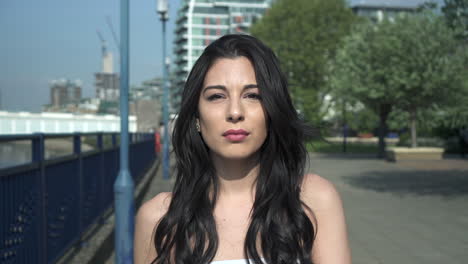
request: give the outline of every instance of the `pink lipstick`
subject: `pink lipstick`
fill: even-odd
[[[223,134],[224,137],[233,142],[238,142],[244,140],[249,134],[248,132],[242,129],[236,129],[238,130],[232,129],[225,131]]]

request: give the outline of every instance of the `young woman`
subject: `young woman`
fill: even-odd
[[[317,175],[303,173],[306,160],[306,151],[304,147],[305,127],[299,118],[290,98],[285,77],[273,52],[258,40],[248,35],[226,35],[209,45],[195,64],[186,82],[182,96],[181,108],[174,128],[173,145],[176,158],[177,173],[173,193],[160,193],[140,208],[136,220],[134,251],[135,263],[180,264],[184,263],[203,264],[213,263],[221,264],[247,263],[290,264],[344,264],[351,263],[344,215],[339,195],[331,183]]]

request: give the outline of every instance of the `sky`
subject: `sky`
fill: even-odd
[[[119,72],[117,48],[106,20],[109,15],[117,35],[120,36],[120,0],[81,0],[77,1],[63,0],[0,0],[0,110],[40,112],[42,105],[50,103],[50,81],[63,78],[74,80],[78,79],[83,82],[82,97],[95,97],[94,73],[101,70],[101,43],[95,31],[100,31],[107,43],[108,50],[114,54],[114,71]],[[156,12],[156,0],[130,0],[130,85],[139,85],[141,82],[161,75],[162,57],[162,25]],[[176,13],[182,0],[169,0],[170,16],[167,25],[167,53],[172,54],[172,41],[174,33]]]

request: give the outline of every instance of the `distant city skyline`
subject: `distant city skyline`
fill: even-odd
[[[91,0],[72,1],[54,0],[33,1],[19,0],[2,0],[0,4],[0,33],[2,40],[0,47],[0,110],[40,112],[42,105],[50,104],[50,82],[57,79],[82,80],[82,97],[95,97],[94,73],[101,71],[101,43],[96,32],[100,31],[107,43],[107,47],[114,57],[114,71],[119,72],[119,54],[110,29],[107,24],[106,17],[110,17],[117,35],[120,35],[120,1],[114,0],[95,1]],[[130,1],[130,85],[140,85],[143,81],[161,76],[161,23],[156,12],[156,0]],[[167,27],[167,53],[172,55],[176,14],[183,0],[170,0],[170,17]],[[424,0],[350,0],[349,4],[381,3],[410,5],[425,2]],[[443,4],[443,0],[436,0],[439,5]]]
[[[95,97],[94,73],[101,71],[101,43],[96,32],[100,31],[107,43],[107,47],[114,57],[114,71],[121,71],[118,63],[119,53],[106,20],[107,15],[112,22],[117,35],[120,36],[120,1],[114,0],[93,1],[89,0],[73,1],[51,0],[36,1],[14,0],[0,1],[0,33],[2,40],[0,47],[0,90],[1,110],[40,112],[42,105],[50,104],[50,81],[58,79],[81,80],[83,84],[83,97]],[[156,12],[156,0],[145,0],[143,1],[130,1],[130,85],[139,85],[144,81],[161,75],[161,23]],[[172,55],[172,46],[176,13],[182,0],[170,0],[170,15],[167,27],[167,52]]]

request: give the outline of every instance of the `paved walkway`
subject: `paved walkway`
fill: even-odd
[[[341,194],[345,209],[354,264],[378,264],[396,263],[400,264],[467,263],[468,252],[468,160],[453,159],[438,161],[409,161],[393,163],[363,156],[359,157],[311,155],[309,171],[320,175],[332,181]]]

